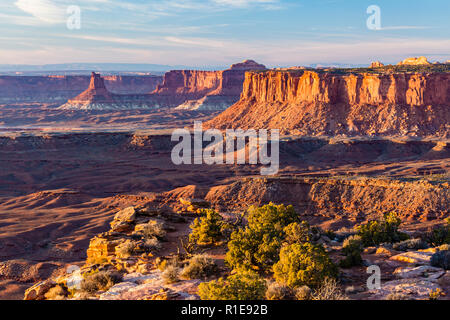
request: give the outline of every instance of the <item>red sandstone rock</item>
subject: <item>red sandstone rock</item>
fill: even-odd
[[[230,69],[221,71],[212,71],[178,70],[168,72],[164,76],[163,83],[156,88],[152,93],[136,95],[123,95],[111,94],[105,88],[100,76],[93,73],[90,87],[84,92],[61,107],[63,109],[126,109],[167,107],[191,110],[224,110],[239,100],[244,80],[245,72],[249,70],[263,70],[265,67],[251,60],[246,60],[244,62],[232,65]]]
[[[247,72],[240,101],[209,122],[204,127],[223,129],[230,128],[269,128],[280,129],[282,133],[313,135],[328,134],[379,135],[402,135],[423,136],[432,135],[449,136],[450,115],[448,111],[450,99],[450,73],[413,74],[407,73],[385,74],[351,74],[345,75],[307,71],[268,71],[266,72]]]

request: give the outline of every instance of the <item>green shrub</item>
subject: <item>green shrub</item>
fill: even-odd
[[[85,276],[85,277],[81,283],[81,290],[91,293],[94,293],[98,291],[105,291],[115,284],[122,280],[122,276],[116,272],[110,271],[100,271],[98,272],[92,273]]]
[[[358,266],[362,265],[362,259],[361,254],[363,249],[362,240],[360,236],[354,235],[356,236],[351,236],[344,240],[343,245],[342,251],[346,258],[340,261],[339,265],[343,268],[349,268],[354,266]]]
[[[378,245],[382,243],[392,243],[402,241],[408,239],[407,235],[398,231],[398,229],[401,223],[401,219],[397,215],[395,212],[391,212],[384,215],[384,219],[380,220],[369,221],[368,223],[361,225],[356,228],[358,232],[362,239],[364,246],[373,246]]]
[[[306,285],[312,288],[318,287],[326,277],[337,277],[337,269],[322,246],[309,243],[295,243],[290,245],[285,246],[281,249],[279,261],[273,266],[274,276],[276,280],[291,287],[297,287]]]
[[[214,260],[210,257],[206,255],[194,255],[189,261],[188,266],[184,267],[181,273],[181,277],[188,279],[204,279],[216,274],[218,271],[218,267]]]
[[[286,233],[285,239],[288,244],[299,243],[309,242],[311,241],[313,237],[310,226],[309,225],[306,221],[303,221],[299,223],[295,222],[290,224],[286,227],[284,229],[285,235]]]
[[[446,218],[446,223],[445,225],[434,228],[431,232],[427,233],[426,237],[426,241],[432,245],[433,246],[439,246],[445,244],[450,244],[450,218]]]
[[[279,258],[279,252],[282,244],[286,237],[285,228],[291,224],[300,221],[292,206],[277,205],[270,203],[261,207],[250,207],[248,213],[248,222],[247,226],[232,233],[231,238],[228,244],[228,251],[226,257],[226,261],[230,267],[240,270],[248,270],[252,269],[264,271],[269,271],[273,265]],[[298,229],[292,226],[286,230],[291,230]]]
[[[266,284],[265,280],[259,277],[259,275],[253,272],[245,271],[244,272],[235,274],[229,277],[225,280],[222,278],[206,283],[200,283],[198,291],[199,295],[202,300],[264,300],[266,289]]]
[[[189,236],[189,242],[198,245],[202,246],[215,244],[221,240],[223,236],[222,232],[222,228],[224,223],[223,218],[218,213],[211,209],[205,209],[206,216],[200,218],[196,218],[190,227],[193,230]]]
[[[277,282],[272,282],[268,287],[265,295],[267,300],[291,300],[294,294],[292,289],[289,287],[283,284],[281,284]]]

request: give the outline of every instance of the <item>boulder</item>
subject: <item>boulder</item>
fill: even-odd
[[[373,298],[381,300],[386,300],[389,295],[395,295],[406,296],[411,299],[428,299],[431,292],[441,289],[439,285],[434,282],[425,280],[418,278],[413,278],[409,279],[404,279],[389,281],[382,284],[381,289],[370,290],[369,293],[373,295]]]
[[[53,280],[46,280],[38,283],[34,285],[25,291],[24,298],[24,300],[43,300],[45,299],[45,295],[49,290],[57,285]]]
[[[412,267],[400,267],[395,270],[393,274],[400,278],[406,279],[413,278],[426,278],[431,281],[439,278],[445,274],[445,270],[438,268],[422,265],[424,266]]]
[[[429,265],[431,260],[431,256],[434,254],[430,252],[412,251],[410,252],[406,252],[390,257],[391,261],[392,260],[403,262],[420,265]]]

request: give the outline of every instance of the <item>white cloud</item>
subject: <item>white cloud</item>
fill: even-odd
[[[64,21],[65,17],[65,7],[59,6],[53,2],[49,0],[17,0],[14,5],[21,10],[33,16],[39,20],[45,23],[51,24],[60,23]]]
[[[221,5],[227,5],[237,7],[246,7],[250,5],[255,4],[271,5],[278,2],[278,0],[211,0],[214,2]]]

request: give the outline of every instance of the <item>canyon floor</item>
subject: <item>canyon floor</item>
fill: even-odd
[[[22,299],[26,288],[71,264],[83,264],[90,239],[99,233],[109,230],[109,224],[118,210],[131,206],[176,202],[180,197],[205,198],[222,212],[244,210],[247,205],[274,202],[294,205],[307,220],[336,229],[369,219],[384,207],[401,208],[407,230],[424,230],[448,214],[448,186],[450,167],[450,152],[449,141],[416,138],[338,137],[307,137],[283,136],[280,145],[280,169],[277,176],[261,183],[258,165],[174,165],[170,157],[173,144],[170,134],[172,129],[192,126],[194,120],[206,121],[217,114],[213,112],[159,111],[139,110],[107,112],[57,110],[51,105],[0,106],[0,299]],[[298,193],[290,192],[292,185],[298,186],[297,192],[311,195],[306,199],[298,199]],[[175,234],[167,246],[176,248],[179,234]],[[179,232],[188,232],[186,225]]]

